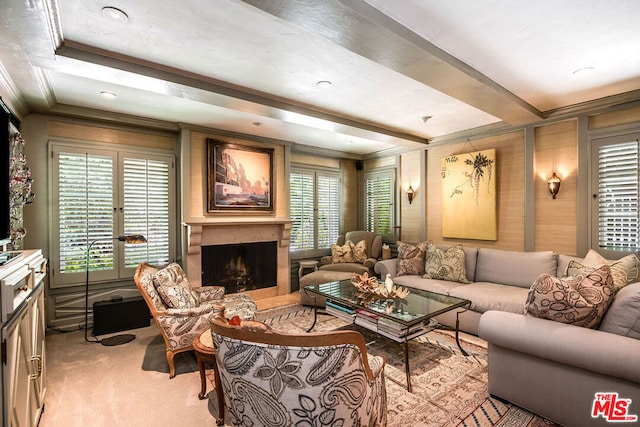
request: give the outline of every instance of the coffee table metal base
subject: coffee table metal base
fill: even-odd
[[[402,344],[404,352],[405,371],[407,384],[407,391],[411,393],[412,392],[411,377],[411,373],[409,359],[409,341],[436,329],[442,329],[455,331],[455,340],[458,347],[462,354],[466,357],[469,354],[463,349],[459,340],[459,317],[461,311],[456,312],[456,324],[455,329],[444,325],[438,324],[434,326],[425,326],[425,329],[423,333],[412,334],[410,338],[405,337],[399,341],[393,340]],[[317,305],[314,304],[314,309],[313,311],[314,315],[312,324],[306,331],[311,333],[317,322]],[[311,297],[315,300],[315,293]]]

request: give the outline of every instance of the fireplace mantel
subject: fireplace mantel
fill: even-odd
[[[289,245],[291,228],[291,221],[271,218],[259,219],[250,218],[245,221],[239,221],[236,217],[235,220],[228,219],[213,221],[192,221],[183,223],[186,245],[185,249],[186,255],[185,266],[187,275],[194,286],[201,286],[202,262],[202,246],[212,245],[255,242],[277,241],[277,286],[248,292],[254,299],[261,299],[290,293]]]

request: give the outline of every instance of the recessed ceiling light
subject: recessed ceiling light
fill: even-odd
[[[317,87],[322,88],[327,88],[332,86],[332,82],[331,81],[323,80],[322,81],[318,81],[316,84]]]
[[[109,6],[106,6],[102,8],[101,13],[105,16],[115,21],[122,22],[126,22],[128,19],[128,15],[123,11],[117,8]]]
[[[103,97],[113,99],[111,98],[116,98],[117,96],[118,95],[113,92],[107,91],[101,91],[100,93]]]
[[[578,69],[573,72],[573,76],[578,77],[584,77],[589,75],[593,73],[595,69],[592,67],[585,67]]]

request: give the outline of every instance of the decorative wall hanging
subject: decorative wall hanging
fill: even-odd
[[[239,145],[212,139],[207,139],[208,162],[207,173],[207,195],[208,211],[234,210],[249,211],[253,210],[262,211],[273,211],[273,149]]]
[[[11,147],[9,176],[10,180],[9,184],[10,188],[10,209],[11,241],[7,246],[7,250],[19,250],[21,246],[21,240],[26,236],[26,230],[23,226],[23,207],[32,202],[35,196],[32,192],[32,185],[33,181],[30,170],[26,165],[26,157],[22,151],[23,147],[26,142],[22,137],[20,133],[16,132],[10,139]]]
[[[483,240],[497,240],[496,201],[496,181],[495,177],[496,165],[495,149],[491,149],[443,157],[441,165],[442,187],[442,231],[443,237]]]

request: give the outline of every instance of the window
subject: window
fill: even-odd
[[[292,225],[290,252],[301,252],[330,248],[332,244],[336,242],[340,232],[341,204],[341,177],[339,173],[304,169],[292,169],[290,176],[290,206]]]
[[[385,171],[369,172],[365,174],[365,226],[366,230],[381,234],[386,237],[391,237],[393,224],[394,177],[393,171],[389,170]]]
[[[165,264],[174,259],[173,237],[175,227],[172,201],[174,197],[173,156],[133,152],[120,152],[115,150],[87,149],[54,144],[52,148],[54,193],[52,220],[54,234],[51,241],[55,242],[52,252],[53,286],[83,282],[87,267],[87,251],[90,243],[89,267],[91,281],[113,280],[131,278],[135,268],[139,262],[148,261],[157,264]],[[143,234],[149,242],[144,245],[136,245],[114,242],[113,237],[130,234]]]
[[[639,181],[639,145],[640,135],[626,135],[594,140],[592,154],[593,165],[597,168],[592,175],[593,202],[593,229],[592,246],[600,251],[604,256],[613,255],[613,251],[627,251],[636,252],[640,250],[640,214],[638,194]]]

